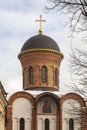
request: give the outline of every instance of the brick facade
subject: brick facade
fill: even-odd
[[[56,130],[60,130],[59,127],[60,129],[59,125],[60,127],[60,115],[59,117],[60,113],[60,109],[59,106],[60,108],[60,103],[59,99],[56,95],[49,92],[46,92],[39,95],[35,98],[30,94],[25,92],[18,92],[14,94],[10,97],[10,98],[8,102],[7,113],[7,130],[12,130],[12,121],[13,123],[12,118],[12,116],[13,112],[12,114],[13,102],[18,98],[22,98],[20,97],[26,98],[31,102],[32,106],[32,119],[31,130],[38,130],[37,127],[37,116],[38,118],[37,109],[37,105],[40,99],[46,97],[47,96],[53,98],[53,101],[54,99],[57,105],[56,121],[57,122],[56,125]]]
[[[65,101],[69,99],[73,99],[79,102],[81,106],[81,113],[82,111],[81,115],[83,115],[85,111],[86,113],[86,105],[82,97],[76,94],[71,93],[67,94],[60,98],[56,95],[49,92],[45,92],[35,97],[37,98],[34,98],[31,94],[24,92],[18,92],[14,94],[10,97],[10,98],[8,102],[7,117],[7,130],[12,130],[12,105],[14,101],[18,98],[22,98],[20,97],[26,98],[31,102],[32,106],[32,121],[31,130],[38,130],[37,127],[37,116],[38,118],[37,109],[37,105],[40,99],[44,98],[45,97],[50,97],[56,102],[57,106],[56,121],[56,130],[62,130],[62,123],[63,125],[62,120],[62,105]],[[86,118],[84,118],[84,116],[82,116],[81,117],[81,130],[83,130],[83,127],[84,129],[85,130],[87,129],[85,128],[84,127],[84,121],[86,124]],[[85,116],[86,117],[86,115]]]
[[[70,99],[76,100],[80,105],[81,109],[81,130],[83,130],[84,122],[87,123],[86,119],[83,115],[85,114],[83,113],[87,113],[87,110],[85,102],[82,97],[77,94],[71,93],[65,95],[61,95],[61,97],[57,97],[60,96],[52,93],[49,93],[53,91],[51,90],[59,90],[59,73],[61,61],[63,58],[63,54],[59,51],[61,50],[43,49],[31,49],[25,50],[27,51],[22,50],[18,57],[19,57],[22,66],[23,84],[23,88],[24,90],[28,90],[30,92],[29,90],[45,90],[45,91],[49,90],[50,92],[44,92],[41,94],[38,93],[36,97],[32,96],[30,93],[22,91],[23,92],[18,92],[12,95],[9,100],[8,102],[7,113],[7,130],[12,130],[13,121],[12,120],[12,112],[13,103],[16,99],[21,98],[24,98],[29,100],[30,106],[27,111],[29,114],[29,108],[32,112],[30,113],[31,119],[31,128],[30,130],[46,130],[47,128],[45,129],[45,120],[47,119],[49,122],[49,126],[53,127],[49,129],[59,130],[63,130],[68,128],[67,127],[65,128],[63,120],[63,115],[67,113],[62,113],[63,109],[62,107],[64,102]],[[50,103],[51,108],[56,111],[53,111],[44,113],[42,107],[43,109],[42,105],[44,105],[44,100],[45,102],[47,101],[46,98],[50,100],[51,101],[46,103]],[[43,78],[46,78],[46,82],[42,82],[42,68],[45,67],[46,67],[46,77]],[[30,72],[30,68],[34,69]],[[40,126],[37,125],[40,123],[43,122],[40,125]],[[19,102],[17,103],[18,107],[19,107]],[[20,108],[17,114],[19,113],[21,108]],[[52,123],[52,118],[54,122],[53,124]],[[55,126],[54,128],[52,125],[56,125]],[[38,111],[39,108],[40,114]],[[24,115],[26,112],[25,110]],[[39,119],[41,119],[41,122],[40,121]],[[21,100],[23,101],[25,99]],[[19,130],[19,128],[16,129]],[[25,129],[28,130],[28,128]],[[86,130],[85,127],[84,130]],[[24,106],[23,109],[24,111]],[[72,117],[67,117],[70,118]],[[32,74],[32,78],[31,76]],[[26,102],[25,105],[26,106]],[[25,108],[26,111],[26,107]],[[23,112],[22,113],[23,115]],[[86,114],[85,116],[86,117]],[[68,125],[69,127],[69,124]],[[63,128],[64,126],[64,129]]]
[[[21,62],[23,73],[23,89],[39,89],[37,88],[44,90],[45,87],[45,91],[47,89],[52,90],[50,89],[58,90],[59,88],[59,69],[61,61],[63,57],[64,56],[60,53],[51,51],[41,50],[33,50],[35,51],[31,50],[33,51],[29,51],[22,53],[20,53],[19,58]],[[46,66],[47,70],[47,81],[46,83],[42,83],[41,80],[41,76],[42,66]],[[33,80],[34,80],[33,84],[29,84],[29,67],[32,67],[34,71],[34,75]],[[57,82],[55,85],[54,80],[55,68],[57,72],[56,78],[56,82]]]

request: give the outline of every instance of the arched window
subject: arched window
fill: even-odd
[[[44,66],[42,66],[42,82],[45,83],[47,82],[47,68]]]
[[[74,130],[74,121],[71,117],[71,119],[69,119],[69,130]]]
[[[25,127],[24,118],[20,118],[20,130],[25,130]]]
[[[33,67],[30,67],[29,70],[29,83],[32,84],[33,84]]]
[[[57,74],[58,76],[57,72],[58,74],[57,68],[55,68],[54,73],[54,85],[57,85]]]
[[[45,130],[49,130],[49,119],[45,119]]]

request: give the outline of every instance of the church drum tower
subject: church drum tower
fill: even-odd
[[[23,73],[23,89],[26,90],[58,90],[59,88],[59,69],[61,60],[63,57],[62,53],[61,53],[59,48],[57,44],[54,40],[47,36],[42,34],[41,34],[34,36],[27,40],[24,44],[21,50],[21,53],[19,54],[19,58],[21,62]]]

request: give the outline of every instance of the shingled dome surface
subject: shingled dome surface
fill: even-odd
[[[48,49],[53,50],[60,51],[60,49],[56,42],[51,38],[45,35],[41,35],[43,34],[39,35],[41,34],[34,36],[27,40],[24,44],[21,50],[21,52],[24,51],[34,49]]]

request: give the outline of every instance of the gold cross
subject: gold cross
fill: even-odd
[[[36,22],[40,22],[40,27],[39,32],[41,35],[43,31],[42,30],[42,22],[46,22],[47,21],[42,19],[42,15],[40,15],[40,20],[35,20]]]

